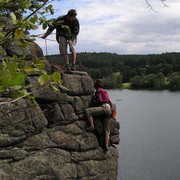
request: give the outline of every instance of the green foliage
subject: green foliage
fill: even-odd
[[[94,79],[101,79],[103,77],[100,69],[89,68],[91,69],[89,69],[89,73],[92,77],[93,76]]]
[[[122,55],[107,53],[77,53],[77,65],[79,61],[78,69],[85,70],[91,75],[93,79],[103,79],[105,84],[106,88],[121,88],[122,84],[127,83],[132,83],[130,88],[137,89],[171,89],[174,85],[174,89],[178,89],[178,86],[172,84],[178,84],[178,80],[179,74],[175,76],[170,76],[174,73],[180,72],[180,53],[168,53],[148,55]],[[64,63],[62,59],[60,59],[59,55],[54,55],[50,56],[46,56],[49,61],[53,60],[57,63],[63,64]],[[119,72],[120,73],[120,77],[114,77],[114,75]],[[81,68],[83,64],[84,68]],[[171,83],[171,85],[168,84]]]
[[[172,73],[169,78],[169,89],[174,90],[180,90],[180,72],[175,72],[177,73]]]
[[[130,83],[123,83],[122,86],[123,89],[130,89],[131,85]]]
[[[0,67],[0,92],[6,92],[4,91],[11,93],[15,91],[17,92],[21,92],[24,88],[24,83],[27,76],[24,72],[20,71],[18,62],[8,61],[7,62],[3,61],[2,60]]]
[[[47,74],[45,74],[41,75],[38,79],[38,81],[40,84],[41,85],[47,84],[49,82],[50,78]]]
[[[27,38],[26,34],[31,30],[37,29],[39,24],[40,24],[44,27],[48,25],[49,22],[46,19],[45,15],[50,12],[52,15],[54,12],[53,6],[48,4],[54,0],[19,0],[15,1],[9,0],[0,1],[0,17],[7,17],[11,19],[12,25],[11,27],[6,27],[5,24],[0,23],[0,45],[2,45],[6,42],[11,42],[17,39],[19,47],[25,47],[29,45],[34,39]],[[8,57],[0,59],[0,93],[5,93],[15,97],[30,95],[28,91],[29,85],[27,85],[27,79],[28,75],[32,74],[36,74],[39,76],[38,80],[41,85],[49,84],[52,89],[57,89],[56,87],[58,84],[61,89],[62,87],[62,80],[60,75],[61,74],[57,72],[52,75],[48,75],[44,69],[45,65],[40,59],[37,59],[30,64],[27,64],[25,60],[26,54],[24,54],[24,57],[18,57],[14,55],[13,57]],[[31,97],[32,101],[35,98]],[[23,16],[26,15],[26,17]]]
[[[46,28],[49,23],[46,19],[45,15],[50,12],[51,14],[55,13],[52,5],[48,4],[54,0],[20,0],[16,1],[8,0],[5,1],[0,1],[0,16],[5,16],[9,17],[12,21],[13,27],[10,29],[8,29],[2,25],[0,27],[0,44],[4,44],[3,43],[12,39],[16,39],[25,41],[27,40],[25,36],[23,36],[23,33],[28,33],[29,30],[33,30],[37,29],[39,24],[43,25],[41,26]],[[23,15],[28,15],[24,18]]]
[[[52,80],[57,83],[60,84],[62,84],[61,74],[57,72],[54,72],[52,75]]]
[[[112,74],[113,86],[115,88],[121,88],[122,86],[122,76],[120,72],[117,72]]]
[[[141,82],[141,77],[139,76],[135,76],[135,77],[131,79],[131,88],[136,89],[141,88],[142,87]]]
[[[156,75],[155,88],[156,89],[160,90],[161,89],[165,89],[166,87],[165,77],[163,73],[157,73]]]
[[[136,89],[154,89],[158,90],[166,88],[165,87],[165,79],[163,74],[161,73],[156,74],[158,75],[154,74],[150,74],[145,76],[139,77],[141,76],[135,76],[135,77],[131,79],[131,88]]]

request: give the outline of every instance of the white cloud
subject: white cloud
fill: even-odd
[[[157,53],[179,51],[180,43],[180,20],[180,12],[179,10],[180,4],[179,0],[169,0],[165,1],[168,7],[165,7],[160,0],[149,0],[149,1],[156,12],[148,9],[145,0],[107,0],[95,0],[97,1],[89,0],[62,0],[54,7],[61,7],[60,12],[54,16],[62,15],[72,8],[77,9],[79,22],[80,20],[81,30],[78,39],[78,43],[76,48],[78,52],[109,52],[123,54],[136,54]],[[57,43],[48,41],[48,54],[58,54],[59,52]],[[42,47],[45,53],[45,45],[44,40],[37,39],[38,44]],[[56,40],[54,36],[47,38]],[[39,33],[44,33],[45,31],[40,30]]]

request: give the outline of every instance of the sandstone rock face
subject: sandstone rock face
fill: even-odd
[[[31,91],[37,100],[37,104],[32,104],[28,99],[22,99],[12,102],[13,99],[2,97],[0,97],[0,179],[7,180],[41,180],[64,180],[68,179],[91,180],[117,180],[118,164],[118,150],[113,144],[119,144],[119,123],[113,120],[112,120],[110,125],[111,133],[110,147],[108,151],[104,152],[102,147],[103,145],[103,119],[96,119],[96,132],[94,133],[86,131],[87,121],[83,114],[77,113],[84,107],[86,108],[90,106],[93,90],[93,82],[90,76],[84,72],[76,72],[72,74],[62,74],[64,84],[69,90],[66,94],[59,92],[56,93],[52,92],[48,86],[40,86],[38,85],[36,76],[28,78],[33,85]]]

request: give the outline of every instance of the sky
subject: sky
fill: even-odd
[[[61,15],[65,15],[69,9],[76,9],[78,14],[77,17],[80,24],[80,32],[78,36],[78,40],[75,48],[77,52],[107,52],[119,54],[159,54],[169,52],[180,52],[180,0],[165,0],[165,5],[159,0],[149,0],[149,2],[153,8],[153,10],[149,8],[145,0],[62,0],[58,1],[54,1],[52,4],[55,10],[59,10],[53,15],[47,16],[46,19],[56,18]],[[36,42],[42,49],[45,55],[59,54],[59,48],[58,44],[55,40],[55,29],[52,35],[48,36],[46,41],[40,38],[36,38]],[[40,26],[37,30],[31,32],[31,34],[41,34],[45,33],[47,29],[43,31]]]

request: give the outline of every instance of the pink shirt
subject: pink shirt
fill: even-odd
[[[102,88],[98,88],[96,92],[97,101],[100,103],[101,103],[102,106],[103,103],[107,103],[111,105],[112,104],[110,100],[109,96],[106,90]]]

